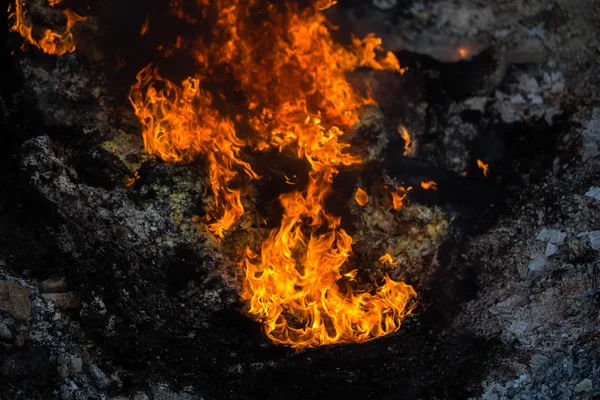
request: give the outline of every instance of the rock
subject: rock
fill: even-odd
[[[548,242],[546,248],[544,255],[547,257],[549,257],[555,254],[556,254],[557,250],[558,250],[558,246],[555,244]]]
[[[0,324],[0,340],[6,341],[10,341],[12,338],[12,334],[8,327],[5,324],[1,323]]]
[[[75,373],[79,373],[82,372],[83,365],[83,361],[82,358],[74,356],[71,356],[70,359],[70,363],[71,367]]]
[[[398,1],[394,0],[373,0],[373,4],[378,8],[382,10],[389,10],[395,7]]]
[[[90,365],[89,370],[90,373],[99,388],[104,388],[108,387],[109,384],[109,380],[105,373],[97,366],[95,365]]]
[[[590,246],[594,249],[600,249],[600,230],[596,230],[598,231],[592,231],[588,233],[589,243],[590,241]]]
[[[147,394],[142,392],[137,392],[133,398],[133,400],[149,400],[149,398]]]
[[[0,281],[0,311],[6,312],[11,315],[16,319],[22,321],[29,321],[31,310],[31,304],[28,291],[16,282],[12,281]]]
[[[600,200],[600,187],[594,187],[592,186],[585,194],[585,196],[590,197],[596,200]]]
[[[51,302],[56,308],[65,310],[70,309],[76,309],[80,307],[81,303],[81,299],[77,296],[70,292],[65,293],[46,293],[41,296],[47,301]]]
[[[69,374],[69,369],[67,365],[62,364],[57,367],[57,371],[59,376],[63,378],[68,376]]]
[[[55,277],[42,281],[40,284],[40,291],[43,293],[62,293],[67,291],[66,281],[64,277]]]
[[[592,390],[593,388],[593,384],[591,380],[586,378],[587,379],[584,379],[580,382],[574,387],[574,392],[577,393],[587,392]]]
[[[598,146],[600,142],[600,108],[594,108],[592,115],[592,119],[588,123],[587,127],[583,135],[583,161],[586,161],[599,155],[600,153]]]
[[[549,229],[543,228],[537,236],[536,239],[558,245],[564,241],[566,237],[566,233],[560,231],[555,229]]]
[[[530,256],[530,260],[528,265],[528,269],[531,271],[538,271],[542,269],[545,266],[546,262],[546,258],[544,254],[539,253],[535,253]]]
[[[75,398],[75,393],[78,389],[78,386],[72,381],[67,379],[61,386],[59,390],[61,400],[70,400]]]

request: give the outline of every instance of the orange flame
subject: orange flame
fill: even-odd
[[[50,7],[54,7],[62,3],[62,0],[48,0],[47,2]]]
[[[489,165],[478,159],[477,158],[477,162],[478,168],[482,169],[481,170],[486,178],[489,174]]]
[[[403,140],[404,140],[404,151],[403,156],[407,156],[409,152],[411,143],[411,138],[409,133],[405,127],[401,125],[399,125],[397,130],[400,135],[401,135]]]
[[[398,262],[394,262],[393,258],[392,257],[389,253],[387,253],[385,254],[379,258],[379,262],[382,264],[388,264],[393,266],[398,264]]]
[[[325,210],[325,201],[340,167],[362,163],[359,158],[344,151],[349,145],[340,143],[339,138],[358,121],[361,108],[375,101],[354,91],[345,74],[361,67],[404,73],[395,56],[389,52],[378,58],[381,40],[370,34],[363,39],[353,38],[351,47],[343,47],[332,40],[328,22],[321,11],[335,4],[330,0],[317,0],[310,6],[302,8],[294,1],[283,7],[267,1],[243,0],[218,0],[210,3],[202,1],[207,15],[214,15],[216,21],[208,25],[212,41],[197,40],[191,47],[200,72],[177,85],[161,76],[153,66],[148,66],[139,73],[130,93],[131,102],[142,125],[146,150],[167,161],[188,162],[201,153],[207,160],[216,210],[221,217],[209,228],[220,237],[244,215],[240,191],[232,189],[232,182],[241,171],[254,180],[258,178],[249,164],[241,159],[241,148],[247,146],[257,150],[290,148],[299,158],[307,160],[311,168],[305,190],[282,194],[279,198],[284,210],[281,223],[262,244],[259,254],[247,248],[245,264],[246,270],[242,298],[248,301],[250,314],[263,323],[266,334],[273,342],[297,347],[370,340],[397,330],[408,312],[407,305],[416,294],[412,287],[385,277],[382,285],[369,292],[358,292],[351,288],[358,271],[347,271],[345,265],[352,252],[352,239],[340,226],[340,219]],[[231,118],[218,110],[213,102],[214,94],[202,88],[204,78],[212,73],[212,68],[226,69],[244,95],[243,103]],[[190,22],[178,0],[171,0],[170,7],[175,15]],[[262,14],[260,29],[256,25],[256,11]],[[244,136],[236,134],[237,127],[244,127]],[[225,95],[216,92],[220,99],[226,100]]]
[[[433,181],[422,181],[421,183],[421,187],[426,190],[431,190],[429,189],[436,190],[437,190],[437,183]]]
[[[368,195],[363,189],[359,188],[358,188],[355,195],[355,199],[356,201],[361,207],[366,205],[367,204],[369,199]]]
[[[458,48],[459,56],[460,54],[461,58],[465,59],[470,56],[470,51],[467,49],[463,47],[459,47],[461,48]]]
[[[145,20],[141,28],[140,32],[140,36],[142,36],[146,35],[149,31],[150,19],[150,15],[148,15]]]
[[[412,186],[405,189],[404,187],[399,187],[396,192],[391,192],[392,200],[392,207],[394,210],[398,210],[403,207],[407,194],[408,191],[412,190]]]
[[[67,18],[66,26],[63,33],[57,33],[49,29],[45,29],[42,39],[35,39],[33,36],[33,27],[28,20],[23,0],[16,0],[13,7],[9,6],[9,21],[11,21],[10,31],[19,33],[24,38],[25,42],[37,47],[48,54],[61,55],[75,51],[76,46],[71,30],[76,23],[86,20],[86,17],[81,16],[68,9],[62,11],[63,15]],[[55,2],[54,5],[59,4]]]

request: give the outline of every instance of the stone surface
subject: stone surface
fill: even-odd
[[[7,341],[11,340],[12,338],[12,334],[8,327],[3,323],[0,323],[0,340]]]
[[[31,304],[28,291],[16,282],[12,281],[0,281],[0,311],[6,312],[11,315],[16,319],[21,321],[25,321],[29,320],[31,312]]]
[[[78,296],[70,292],[65,293],[46,293],[42,294],[42,298],[52,303],[56,308],[66,310],[79,308],[81,305],[81,300]]]
[[[54,277],[43,281],[40,284],[40,291],[43,293],[62,293],[67,291],[67,286],[65,277]]]
[[[573,389],[575,393],[589,392],[589,391],[593,390],[593,384],[591,380],[587,378],[578,383]]]

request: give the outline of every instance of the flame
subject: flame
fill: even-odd
[[[461,58],[465,59],[469,57],[470,55],[470,51],[467,49],[463,47],[459,47],[461,48],[458,48],[458,52]]]
[[[361,95],[348,82],[346,74],[360,67],[404,73],[393,53],[380,53],[381,40],[373,35],[353,39],[350,47],[344,47],[334,42],[330,33],[330,25],[321,12],[336,2],[329,0],[317,0],[303,9],[295,1],[282,6],[272,2],[252,0],[217,0],[213,2],[201,1],[203,13],[215,21],[207,26],[211,40],[197,39],[190,47],[199,71],[178,85],[161,76],[152,64],[140,71],[130,93],[135,112],[142,125],[146,150],[169,162],[190,162],[200,153],[208,162],[210,184],[214,195],[216,221],[209,228],[221,238],[243,215],[240,190],[234,189],[232,182],[241,173],[252,179],[258,178],[251,165],[241,159],[242,148],[247,147],[260,151],[287,148],[311,166],[305,190],[281,194],[279,198],[284,210],[280,225],[262,243],[259,253],[247,248],[245,258],[245,280],[241,297],[249,303],[249,313],[263,323],[266,334],[273,342],[297,348],[345,342],[362,342],[396,331],[405,315],[412,311],[406,306],[416,294],[412,287],[385,276],[382,285],[370,291],[355,291],[357,270],[348,271],[346,263],[352,253],[352,239],[340,226],[340,218],[326,212],[325,201],[340,167],[359,164],[363,161],[345,150],[350,146],[340,141],[340,137],[359,121],[359,114],[364,106],[376,102],[368,95]],[[204,81],[213,74],[213,69],[226,70],[245,99],[228,111],[216,106],[216,99],[227,101],[227,95],[203,88]],[[190,22],[196,22],[184,12],[179,0],[169,2],[172,14]],[[257,26],[256,17],[259,13],[261,22]]]
[[[178,86],[167,79],[162,78],[152,65],[148,65],[137,74],[137,82],[131,87],[130,100],[143,127],[144,144],[147,151],[160,157],[165,161],[178,162],[190,162],[199,153],[205,154],[209,164],[209,178],[215,201],[215,206],[222,211],[222,216],[208,228],[218,236],[223,237],[224,231],[232,227],[244,213],[239,190],[230,189],[229,184],[238,174],[236,169],[243,171],[250,179],[259,179],[250,165],[239,158],[241,147],[245,144],[237,137],[232,120],[219,115],[215,109],[211,107],[212,99],[211,95],[200,88],[202,76],[189,77]]]
[[[421,187],[426,190],[431,190],[429,189],[436,190],[437,190],[437,183],[433,181],[422,181],[421,183]]]
[[[8,10],[10,14],[9,19],[11,26],[9,27],[10,31],[19,33],[24,38],[25,42],[39,48],[44,52],[48,54],[61,55],[75,51],[76,46],[71,30],[75,24],[86,20],[86,17],[81,16],[68,9],[62,11],[63,15],[67,18],[66,26],[63,33],[59,33],[55,32],[50,29],[45,30],[42,38],[36,40],[33,36],[33,27],[28,20],[23,0],[16,0],[13,7],[9,6]],[[54,2],[49,5],[55,5],[60,2]]]
[[[407,156],[410,150],[411,143],[411,139],[410,135],[408,131],[404,126],[400,125],[399,125],[397,130],[400,135],[401,135],[403,140],[404,140],[404,151],[403,156]]]
[[[485,163],[479,159],[477,159],[477,164],[479,169],[480,168],[481,169],[485,177],[487,177],[489,174],[489,165]]]
[[[404,187],[400,187],[395,191],[397,192],[391,192],[392,200],[392,207],[394,210],[398,210],[403,207],[407,194],[408,191],[412,190],[412,186],[405,189]]]
[[[142,36],[146,35],[149,31],[150,19],[150,15],[148,15],[145,20],[141,28],[140,32],[140,36]]]
[[[388,264],[393,266],[398,264],[398,262],[394,262],[393,258],[392,257],[389,253],[387,253],[385,254],[379,258],[379,262],[382,264]]]
[[[54,7],[62,3],[62,0],[48,0],[47,2],[50,7]]]
[[[359,206],[364,206],[368,203],[369,199],[368,194],[363,190],[364,189],[358,188],[355,195],[355,199]]]

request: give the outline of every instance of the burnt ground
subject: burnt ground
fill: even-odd
[[[320,398],[324,396],[383,399],[493,399],[592,398],[600,385],[598,258],[599,201],[585,194],[599,184],[600,108],[598,78],[600,47],[595,40],[598,11],[592,1],[530,2],[526,5],[507,0],[490,5],[469,1],[398,1],[392,12],[379,10],[368,2],[345,2],[329,16],[349,31],[377,31],[410,69],[401,79],[385,73],[364,73],[381,105],[381,113],[350,136],[359,148],[368,148],[373,157],[366,168],[341,174],[334,195],[342,213],[349,214],[358,257],[370,258],[369,249],[414,242],[415,254],[402,250],[410,262],[405,271],[419,292],[419,306],[398,333],[371,342],[299,351],[274,346],[265,339],[258,324],[247,317],[237,294],[235,262],[224,251],[234,239],[218,244],[193,221],[211,205],[202,159],[193,165],[166,165],[142,153],[139,127],[115,81],[127,81],[127,70],[117,77],[100,57],[81,52],[57,58],[31,50],[9,54],[20,45],[19,38],[3,32],[3,74],[0,87],[0,169],[0,359],[0,398],[131,399]],[[395,216],[409,226],[440,227],[440,233],[422,240],[384,227],[378,208],[357,211],[351,200],[356,184],[404,183],[416,186],[425,179],[438,181],[438,191],[414,190],[409,208],[427,217]],[[395,132],[398,121],[410,129],[415,149],[408,157],[399,157],[403,144]],[[466,60],[455,59],[457,46],[468,46],[475,54]],[[491,175],[484,178],[475,160],[489,162]],[[130,188],[123,182],[137,170],[141,178]],[[252,221],[243,221],[241,231],[252,229]]]

